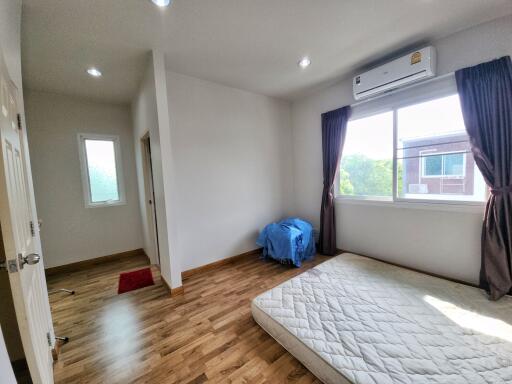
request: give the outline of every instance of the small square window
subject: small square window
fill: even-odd
[[[119,142],[119,138],[115,136],[79,134],[79,146],[82,171],[82,178],[84,191],[85,203],[87,207],[93,207],[123,204],[125,202],[124,193],[124,186],[122,180],[122,172]]]

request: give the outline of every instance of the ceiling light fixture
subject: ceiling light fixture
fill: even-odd
[[[102,75],[101,71],[100,71],[96,68],[92,67],[88,69],[87,68],[87,73],[93,77],[101,77]]]
[[[172,0],[152,0],[152,2],[156,5],[160,7],[165,7],[170,5],[171,1]]]
[[[298,66],[303,69],[307,68],[311,63],[311,62],[310,58],[306,56],[307,57],[303,57],[298,63]]]

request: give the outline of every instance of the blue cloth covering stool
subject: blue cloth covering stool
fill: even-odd
[[[256,243],[263,248],[263,256],[266,258],[272,258],[284,264],[292,264],[297,267],[300,267],[302,262],[313,258],[316,253],[312,224],[298,218],[288,218],[279,222],[267,225],[261,232]]]

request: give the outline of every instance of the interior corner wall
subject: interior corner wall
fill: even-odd
[[[79,98],[37,91],[25,90],[25,100],[29,148],[32,159],[32,166],[35,194],[39,217],[42,221],[41,235],[44,258],[46,268],[58,266],[141,248],[143,243],[136,180],[131,116],[129,106],[94,102]],[[120,143],[126,195],[126,204],[108,207],[86,208],[83,192],[77,133],[90,133],[116,135],[120,136]]]
[[[425,209],[410,209],[397,206],[383,206],[367,204],[353,204],[336,200],[337,247],[445,276],[473,283],[478,283],[480,264],[480,235],[483,212],[468,212]],[[295,209],[298,214],[311,221],[318,227],[322,187],[321,113],[354,103],[351,78],[347,78],[334,85],[292,103]],[[512,17],[508,16],[457,33],[434,42],[437,51],[439,75],[506,55],[512,55]]]
[[[155,152],[153,156],[157,155],[159,146],[158,129],[158,124],[156,114],[156,105],[154,91],[154,84],[152,66],[148,65],[143,78],[138,92],[135,98],[132,102],[132,113],[134,144],[134,148],[137,176],[137,182],[139,193],[139,207],[141,214],[143,234],[144,249],[153,264],[156,264],[158,259],[156,245],[153,240],[150,227],[148,222],[147,201],[151,196],[145,196],[145,188],[142,139],[145,135],[150,134],[152,150]]]
[[[177,202],[179,209],[176,215],[179,225],[181,267],[184,271],[258,248],[255,241],[259,231],[267,224],[280,219],[292,212],[293,198],[291,128],[290,104],[287,102],[168,71],[167,76],[167,86]]]
[[[179,229],[183,226],[178,213],[181,209],[178,197],[178,188],[176,182],[176,175],[174,155],[170,122],[170,115],[167,90],[167,83],[164,53],[158,50],[153,50],[152,54],[156,93],[157,111],[160,139],[161,147],[162,173],[166,205],[165,207],[167,220],[168,240],[170,260],[171,288],[177,288],[182,286],[182,279],[181,274],[182,270],[181,259],[181,239],[179,235]]]
[[[162,153],[159,129],[153,57],[150,58],[138,92],[132,103],[132,112],[134,136],[134,143],[139,195],[139,205],[141,213],[144,238],[144,248],[154,264],[157,260],[157,256],[147,219],[147,209],[144,182],[141,139],[149,132],[151,143],[151,151],[154,186],[157,228],[158,232],[161,274],[168,284],[172,284],[170,257],[167,223],[166,206],[162,166]]]

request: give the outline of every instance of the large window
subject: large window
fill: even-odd
[[[410,104],[395,97],[395,102],[385,105],[387,112],[370,113],[366,110],[363,117],[356,116],[348,123],[345,143],[341,160],[338,181],[338,194],[344,197],[402,201],[481,202],[486,199],[487,188],[473,158],[464,124],[458,95],[452,91],[451,94],[416,101],[413,97]],[[383,110],[382,106],[376,110]]]
[[[79,134],[79,144],[85,202],[88,207],[115,205],[121,204],[125,202],[120,155],[119,138],[115,136]]]

